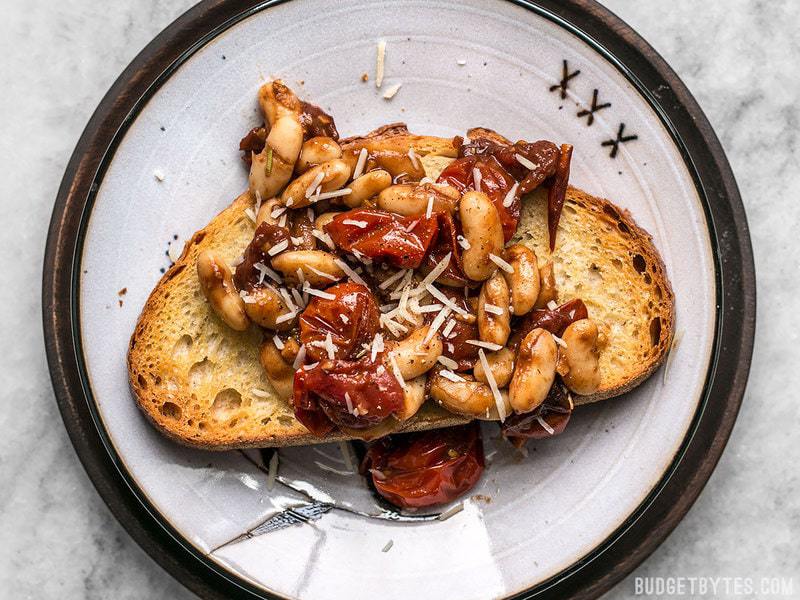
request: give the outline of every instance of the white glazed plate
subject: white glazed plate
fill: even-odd
[[[163,522],[212,565],[252,589],[288,598],[502,598],[533,589],[591,556],[636,512],[671,467],[701,404],[714,348],[718,275],[704,205],[682,151],[661,116],[622,71],[592,45],[548,15],[503,0],[429,1],[307,0],[262,8],[213,35],[165,76],[132,118],[109,156],[84,227],[75,292],[86,381],[98,422],[124,473]],[[125,360],[129,337],[148,294],[170,262],[169,255],[247,187],[247,174],[236,147],[243,134],[261,121],[256,104],[257,87],[271,77],[280,77],[301,96],[334,115],[341,136],[363,133],[388,122],[405,121],[414,133],[453,136],[475,126],[487,126],[513,139],[546,139],[574,144],[571,184],[623,206],[653,237],[675,291],[680,345],[673,351],[667,378],[661,370],[627,396],[577,409],[563,436],[530,444],[527,459],[497,439],[497,427],[484,427],[488,469],[460,512],[445,520],[395,523],[358,514],[380,515],[382,510],[336,445],[280,450],[280,480],[268,490],[263,457],[257,452],[210,453],[183,448],[157,434],[139,411],[128,388]],[[374,85],[377,40],[387,41],[383,88]],[[286,508],[304,509],[316,519],[307,524]],[[385,89],[402,83],[393,99],[383,99]]]

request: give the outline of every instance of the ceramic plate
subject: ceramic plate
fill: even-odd
[[[201,595],[307,598],[496,598],[517,595],[597,595],[635,566],[675,525],[701,489],[725,443],[741,399],[751,351],[754,290],[749,240],[735,183],[713,133],[685,88],[646,44],[610,14],[589,2],[423,1],[312,0],[280,3],[203,3],[176,22],[142,52],[104,100],[76,150],[57,203],[47,252],[44,288],[48,351],[55,385],[68,429],[96,485],[124,524],[158,561]],[[566,140],[575,146],[571,183],[626,208],[655,239],[675,291],[679,345],[673,349],[668,366],[625,397],[578,409],[563,436],[531,445],[527,459],[497,439],[496,428],[486,428],[488,469],[461,511],[447,519],[393,519],[352,471],[352,457],[336,445],[281,450],[278,482],[268,489],[264,454],[257,452],[210,453],[183,448],[161,437],[139,412],[128,389],[125,362],[128,339],[148,294],[170,262],[169,256],[245,188],[248,180],[236,146],[241,135],[261,121],[255,99],[260,83],[280,76],[302,96],[333,114],[342,135],[361,134],[387,122],[406,121],[413,132],[451,136],[481,124],[514,138]],[[386,76],[381,90],[373,85],[377,40],[387,41]],[[382,95],[393,84],[403,84],[391,100]]]

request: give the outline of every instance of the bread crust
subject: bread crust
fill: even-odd
[[[257,375],[259,334],[254,325],[249,332],[238,333],[221,326],[203,297],[196,293],[195,260],[200,251],[226,247],[231,261],[248,242],[254,228],[243,212],[254,204],[254,197],[246,191],[187,242],[179,259],[166,272],[151,293],[142,311],[130,341],[127,364],[131,389],[141,410],[159,431],[177,442],[192,447],[215,450],[301,445],[353,439],[339,432],[320,438],[312,435],[293,417],[287,403],[276,398],[263,400],[248,396],[248,389],[231,389],[223,378],[210,384],[211,393],[202,394],[193,388],[192,370],[209,360],[195,342],[189,350],[195,353],[191,361],[179,361],[177,347],[186,337],[202,339],[205,327],[222,337],[226,344],[242,349],[252,346],[252,388],[268,389],[262,373]],[[639,361],[627,364],[622,376],[604,380],[599,390],[591,395],[574,397],[576,406],[621,395],[639,385],[662,364],[671,346],[674,332],[674,296],[662,261],[649,234],[636,223],[628,212],[570,186],[566,201],[579,215],[613,231],[615,242],[636,258],[638,268],[644,260],[640,292],[651,294],[657,289],[660,295],[650,319],[658,318],[659,330],[653,348]],[[402,431],[419,431],[464,423],[465,419],[447,412],[429,399],[419,412],[403,426]],[[195,319],[187,317],[182,325],[185,331],[173,328],[171,337],[166,340],[165,326],[183,318],[171,303],[177,303],[179,298],[194,311]],[[226,373],[238,378],[240,373],[226,365]]]

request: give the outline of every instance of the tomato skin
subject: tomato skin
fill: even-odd
[[[573,299],[553,309],[535,309],[523,318],[521,322],[514,328],[514,332],[508,344],[512,349],[516,350],[519,344],[526,335],[537,328],[542,328],[557,336],[561,336],[570,324],[579,320],[588,318],[588,310],[582,299]]]
[[[295,373],[292,403],[296,418],[315,435],[322,436],[338,425],[356,429],[364,429],[381,423],[403,407],[403,390],[396,378],[383,365],[379,357],[374,363],[369,355],[355,361],[339,360],[324,360],[310,368],[302,367]],[[348,410],[348,396],[350,403],[357,415]]]
[[[511,414],[501,425],[502,434],[518,448],[524,445],[527,439],[545,439],[559,434],[563,432],[571,416],[573,407],[566,388],[560,380],[553,384],[544,402],[532,412],[521,414]],[[539,421],[540,418],[553,430],[552,434],[546,430]]]
[[[377,209],[358,208],[340,214],[324,227],[337,246],[348,252],[357,252],[373,260],[384,260],[399,268],[418,268],[429,249],[435,241],[439,230],[437,216],[403,216]],[[367,223],[365,228],[344,221]]]
[[[521,204],[519,194],[516,194],[510,206],[506,207],[503,203],[508,192],[514,186],[515,180],[493,155],[481,155],[479,156],[467,156],[457,159],[441,172],[437,182],[449,184],[459,190],[462,194],[466,191],[475,189],[474,184],[474,173],[473,169],[477,169],[481,174],[480,190],[486,194],[493,203],[498,212],[503,227],[504,239],[507,243],[515,234],[520,216]]]
[[[326,334],[330,332],[332,341],[336,349],[334,357],[338,359],[351,359],[358,353],[363,343],[371,343],[379,328],[380,312],[374,297],[368,288],[360,284],[349,282],[328,287],[325,291],[334,295],[334,299],[330,300],[315,296],[309,303],[299,318],[301,344],[305,345],[307,355],[313,362],[328,358],[326,349],[319,346],[326,340]],[[342,319],[340,315],[345,315],[347,322]]]
[[[478,481],[484,469],[484,457],[480,426],[476,421],[466,425],[416,433],[393,435],[379,440],[370,447],[362,463],[362,472],[371,474],[373,483],[379,494],[394,505],[406,508],[423,508],[452,501],[472,488]]]
[[[439,232],[435,242],[426,256],[421,266],[422,270],[426,274],[435,268],[445,257],[448,253],[452,255],[447,267],[441,275],[435,281],[443,285],[460,287],[474,284],[463,272],[460,247],[457,241],[457,237],[460,233],[460,228],[449,213],[443,212],[438,212],[433,215],[438,219]]]
[[[236,267],[233,278],[238,290],[249,290],[256,286],[260,278],[260,272],[253,266],[259,262],[269,265],[270,259],[267,250],[274,245],[284,241],[288,242],[288,250],[294,250],[295,247],[291,239],[291,232],[287,227],[283,227],[265,221],[259,225],[255,232],[252,240],[248,245],[243,254],[243,261]]]
[[[467,371],[472,369],[477,361],[479,348],[471,344],[467,344],[465,340],[474,340],[479,338],[477,322],[467,323],[453,315],[451,317],[456,323],[447,337],[443,338],[443,356],[456,361],[459,365],[454,371]],[[440,290],[452,301],[462,309],[473,312],[472,308],[467,301],[461,289],[446,288]],[[435,317],[435,313],[426,313],[425,318],[426,323],[432,322]]]

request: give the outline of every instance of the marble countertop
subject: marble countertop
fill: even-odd
[[[137,0],[99,5],[89,1],[4,0],[0,45],[4,59],[0,64],[0,132],[0,157],[5,170],[0,183],[0,221],[4,230],[0,261],[10,273],[0,291],[0,338],[7,343],[0,379],[2,401],[0,451],[0,596],[18,598],[189,598],[194,597],[147,556],[117,523],[85,475],[62,425],[50,385],[41,332],[40,284],[44,242],[54,197],[70,153],[97,103],[122,69],[150,39],[193,3],[189,0]],[[800,219],[800,79],[796,75],[800,46],[795,26],[800,20],[800,3],[739,0],[647,2],[608,0],[603,2],[643,35],[668,61],[692,90],[720,137],[738,179],[750,223],[758,278],[758,331],[749,387],[737,424],[726,451],[699,500],[664,544],[635,572],[606,596],[617,599],[637,596],[636,577],[792,577],[793,593],[800,594],[800,449],[796,432],[800,408],[792,386],[799,383],[800,244],[796,229]],[[750,597],[732,590],[718,590],[716,597]]]

